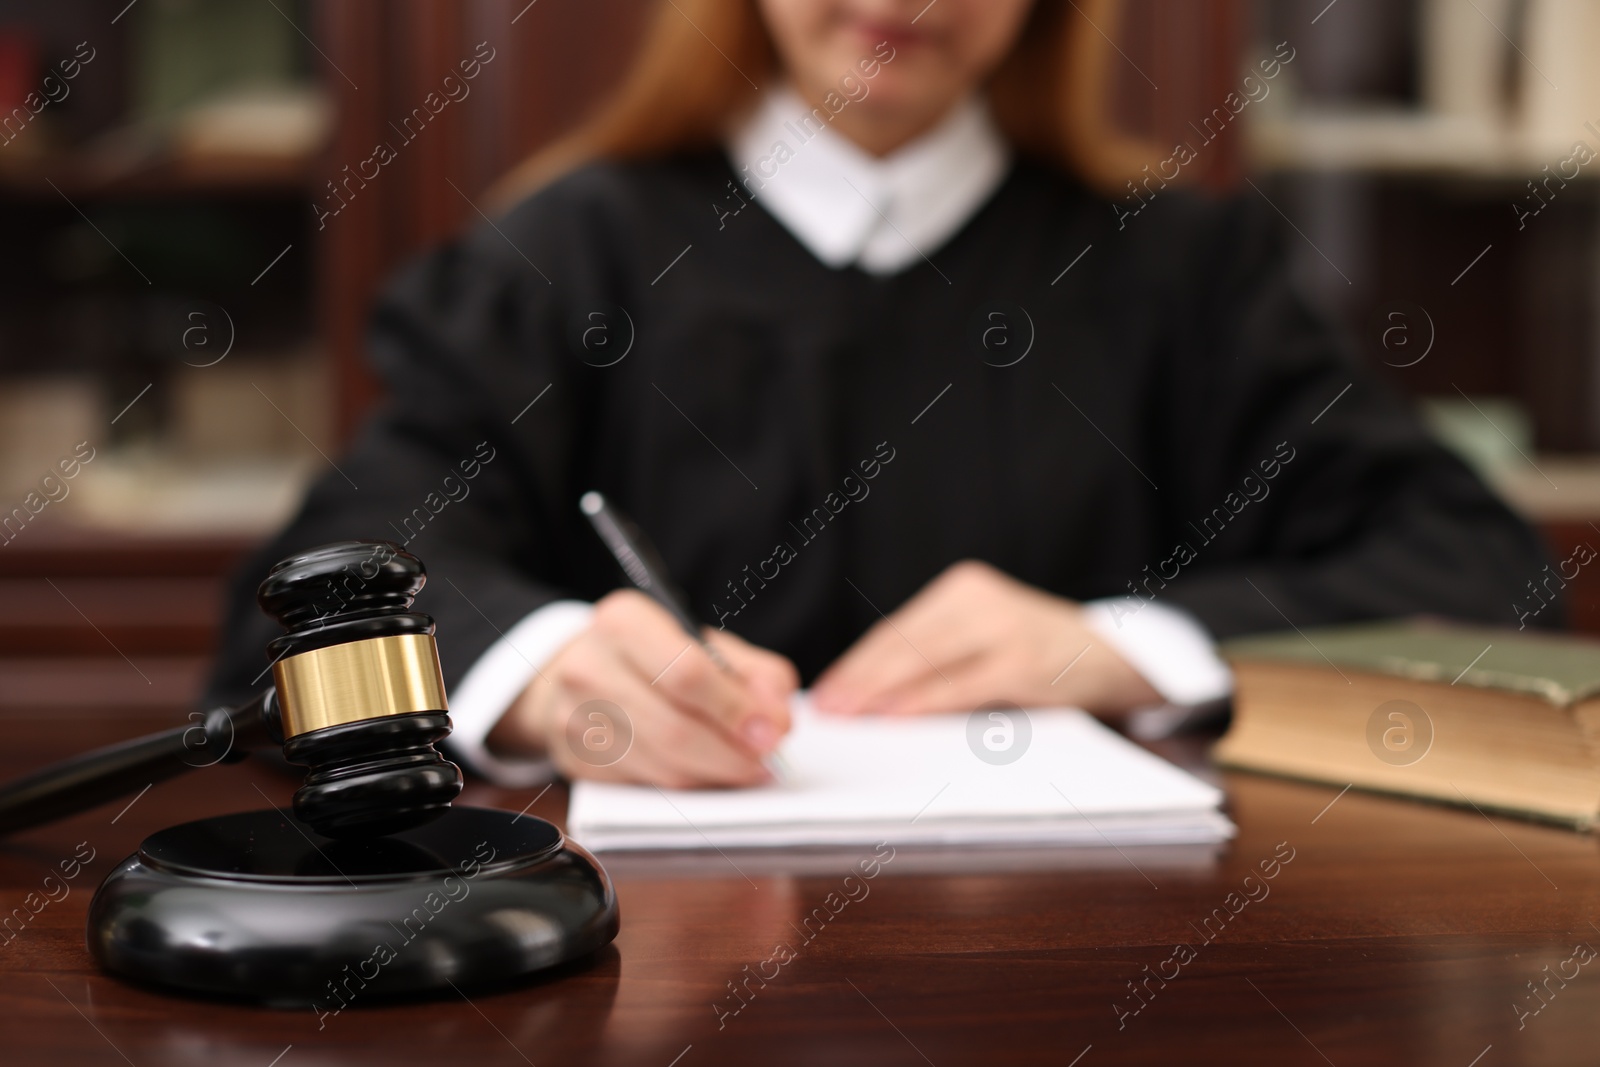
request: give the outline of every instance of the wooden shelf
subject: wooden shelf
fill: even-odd
[[[1600,524],[1600,456],[1566,455],[1541,455],[1531,464],[1505,468],[1494,473],[1490,480],[1495,489],[1518,511],[1531,521],[1541,525],[1565,523]],[[1594,535],[1600,541],[1600,531]]]
[[[1554,166],[1571,155],[1572,142],[1557,146],[1535,144],[1513,129],[1466,118],[1437,115],[1418,108],[1303,108],[1287,113],[1260,117],[1249,125],[1249,154],[1253,164],[1270,171],[1343,172],[1473,178],[1519,182],[1540,176],[1542,166]],[[1580,167],[1576,181],[1600,179],[1600,166],[1590,165]],[[1574,131],[1574,141],[1581,134],[1592,141],[1586,131]]]
[[[226,157],[191,159],[166,159],[139,165],[113,165],[89,155],[62,154],[39,157],[0,167],[0,191],[32,197],[107,198],[138,198],[186,195],[311,195],[314,161],[307,158],[259,157]]]

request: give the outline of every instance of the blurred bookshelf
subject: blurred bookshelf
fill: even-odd
[[[398,265],[476,218],[486,189],[512,164],[576,120],[621,72],[650,0],[538,6],[504,0],[276,0],[273,4],[232,0],[0,0],[0,218],[9,254],[0,261],[0,520],[20,514],[0,540],[0,713],[50,712],[82,702],[154,706],[192,699],[215,639],[227,573],[290,515],[308,481],[326,469],[380,393],[366,366],[365,328],[373,297]],[[401,147],[377,179],[360,165],[384,141]],[[439,104],[444,79],[471,63],[462,100]]]
[[[117,10],[82,0],[0,4],[0,223],[7,235],[0,280],[0,499],[7,517],[5,554],[26,559],[30,542],[48,543],[70,528],[100,533],[79,548],[116,555],[116,540],[176,535],[245,542],[283,520],[312,469],[318,443],[331,444],[330,378],[319,334],[310,199],[317,163],[332,135],[332,106],[310,45],[297,31],[311,4],[255,5],[209,0],[158,0]],[[69,480],[56,467],[82,443],[93,457]]]
[[[1257,0],[1253,27],[1258,41],[1292,40],[1300,54],[1245,126],[1247,163],[1261,191],[1299,232],[1288,236],[1298,278],[1322,308],[1340,320],[1368,363],[1419,404],[1442,439],[1460,452],[1511,505],[1542,530],[1553,560],[1567,560],[1579,546],[1600,546],[1600,67],[1600,4],[1567,0],[1308,0]],[[1571,623],[1581,630],[1600,633],[1600,577],[1581,571],[1568,590]]]
[[[1600,450],[1600,69],[1600,5],[1562,0],[1343,0],[1333,8],[1307,0],[1278,0],[1256,4],[1259,39],[1293,38],[1301,54],[1246,126],[1249,162],[1265,195],[1300,229],[1302,240],[1292,243],[1301,279],[1345,324],[1370,361],[1401,390],[1420,398],[1495,398],[1520,407],[1531,427],[1530,452],[1587,456]],[[1402,353],[1384,338],[1417,341]]]

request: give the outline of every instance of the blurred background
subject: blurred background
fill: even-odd
[[[378,393],[363,364],[364,319],[374,293],[397,264],[492,211],[485,192],[513,164],[579,119],[625,68],[650,0],[0,0],[0,502],[0,713],[107,704],[166,709],[193,700],[214,639],[224,578],[250,546],[287,518],[307,480],[324,471]],[[1126,0],[1111,37],[1112,100],[1120,124],[1160,145],[1205,146],[1185,172],[1214,191],[1264,199],[1283,219],[1303,289],[1346,328],[1352,347],[1422,408],[1433,427],[1541,528],[1570,582],[1571,624],[1600,634],[1600,568],[1584,569],[1600,534],[1600,0]],[[1280,71],[1264,80],[1258,62],[1276,53]]]

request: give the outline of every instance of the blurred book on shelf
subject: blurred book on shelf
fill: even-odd
[[[53,376],[7,380],[0,390],[0,501],[5,509],[35,489],[45,475],[56,474],[59,461],[77,442],[100,439],[108,418],[93,380],[83,376]]]
[[[178,160],[303,161],[311,158],[324,144],[332,127],[329,103],[323,94],[304,85],[242,90],[218,96],[185,109],[173,120],[170,151]]]
[[[295,352],[235,353],[221,363],[169,379],[164,414],[151,431],[121,442],[109,441],[104,431],[112,414],[98,383],[87,377],[43,377],[12,381],[0,398],[0,492],[29,512],[27,494],[52,523],[147,535],[157,534],[264,536],[287,521],[310,479],[327,465],[313,441],[329,438],[332,418],[327,367],[314,348]],[[92,456],[71,479],[62,478],[56,466],[81,441]],[[141,396],[122,415],[153,399]],[[47,474],[56,480],[42,489],[39,483]],[[12,541],[33,531],[17,530]]]
[[[0,26],[0,123],[6,116],[16,120],[14,113],[18,108],[28,109],[28,95],[34,92],[39,81],[37,46],[32,36],[18,29]],[[5,133],[8,148],[12,130],[6,128]]]
[[[1589,455],[1545,455],[1525,462],[1509,463],[1494,470],[1488,479],[1497,492],[1517,511],[1537,524],[1572,523],[1588,526],[1593,533],[1584,534],[1600,543],[1600,531],[1593,524],[1600,523],[1600,457]]]
[[[1507,55],[1505,62],[1519,71],[1514,108],[1514,128],[1528,158],[1545,163],[1563,157],[1580,137],[1600,149],[1600,14],[1600,5],[1591,0],[1522,0],[1524,65]]]
[[[233,0],[188,0],[180,4],[159,5],[135,26],[133,54],[134,86],[130,125],[147,131],[159,153],[181,164],[307,162],[322,148],[331,131],[331,110],[325,94],[300,70],[301,41],[292,22],[270,4],[241,4]]]
[[[1494,481],[1503,471],[1526,465],[1535,451],[1533,420],[1525,406],[1506,396],[1457,396],[1428,397],[1421,403],[1421,414],[1434,436],[1463,459],[1486,480]]]
[[[143,5],[129,12],[121,35],[93,34],[73,51],[65,36],[43,48],[33,33],[0,25],[0,100],[6,116],[29,100],[26,136],[18,128],[0,153],[0,180],[15,186],[86,192],[129,186],[162,189],[281,185],[309,187],[312,165],[332,133],[333,119],[329,97],[312,75],[303,53],[307,46],[288,17],[269,4],[241,4],[227,0],[185,0]],[[115,92],[98,92],[94,122],[81,121],[83,85],[73,79],[87,71],[116,78]]]
[[[158,454],[125,453],[102,457],[82,478],[63,520],[95,528],[141,534],[234,535],[263,537],[288,521],[315,467],[305,458],[246,457],[230,460],[198,460]]]
[[[1422,415],[1437,438],[1470,465],[1505,501],[1532,523],[1543,525],[1558,523],[1600,523],[1600,456],[1589,454],[1542,454],[1535,451],[1533,419],[1525,407],[1508,397],[1429,397],[1422,403]],[[1595,529],[1596,540],[1600,540],[1600,529]]]

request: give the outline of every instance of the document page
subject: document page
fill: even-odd
[[[1209,843],[1231,838],[1234,826],[1219,810],[1221,791],[1132,743],[1079,709],[1005,709],[909,718],[842,718],[816,713],[802,694],[794,704],[794,728],[779,751],[777,782],[750,789],[673,790],[587,781],[574,783],[568,821],[570,835],[593,850],[729,848],[890,843],[1116,845]]]

